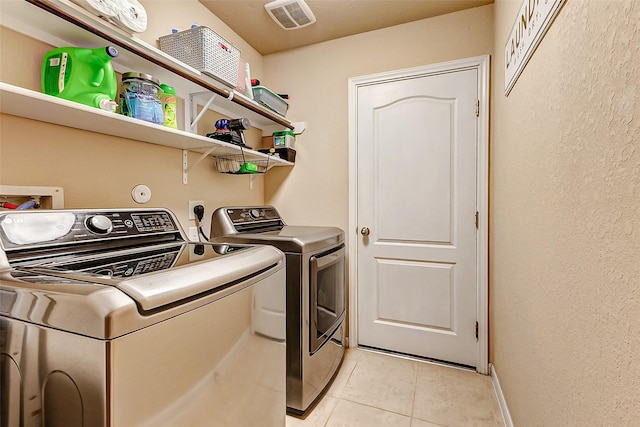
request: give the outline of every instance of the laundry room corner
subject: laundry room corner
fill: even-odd
[[[264,204],[264,176],[235,176],[218,173],[214,157],[209,156],[188,170],[186,185],[184,181],[182,150],[94,132],[46,123],[2,113],[0,135],[0,182],[5,185],[55,185],[65,189],[65,208],[162,206],[172,210],[185,228],[195,225],[189,218],[188,200],[203,200],[207,209],[223,205],[243,203]],[[183,1],[180,8],[167,8],[164,2],[142,2],[148,14],[149,29],[138,36],[155,46],[159,36],[170,33],[172,28],[188,27],[194,24],[211,25],[243,49],[243,55],[258,74],[262,72],[262,56],[197,1]],[[22,52],[11,61],[3,61],[0,65],[0,78],[2,82],[40,92],[40,75],[43,55],[55,46],[18,32],[3,25],[0,29],[2,55],[9,55],[8,49]],[[198,132],[202,134],[215,131],[214,122],[227,115],[208,110],[199,124]],[[150,189],[150,200],[142,205],[132,199],[132,190],[141,183]],[[187,105],[188,93],[178,93],[178,121],[181,127],[185,127],[184,111]],[[262,131],[252,128],[244,133],[251,145],[257,148],[262,147]],[[188,166],[197,163],[202,155],[191,151],[186,154]],[[206,210],[202,227],[208,233],[211,210]],[[2,2],[1,8],[10,7],[12,2]],[[200,22],[193,22],[196,15]]]

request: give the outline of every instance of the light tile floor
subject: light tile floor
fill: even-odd
[[[286,427],[396,427],[479,426],[503,427],[504,423],[490,377],[464,370],[358,349],[348,349],[341,369],[330,388],[315,409],[304,420],[287,415]]]

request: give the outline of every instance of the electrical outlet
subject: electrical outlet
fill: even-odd
[[[203,205],[201,206],[205,207],[204,201],[189,201],[188,219],[191,220],[195,220],[195,215],[193,211],[194,207],[198,205]]]
[[[189,260],[194,261],[203,258],[201,250],[199,253],[195,248],[203,246],[196,244],[189,244]],[[188,237],[189,241],[198,242],[199,240],[198,228],[194,226],[190,226],[188,229]]]
[[[198,241],[198,231],[197,227],[192,227],[194,226],[188,228],[188,239],[191,241]]]

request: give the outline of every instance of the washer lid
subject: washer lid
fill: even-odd
[[[273,248],[191,242],[178,245],[167,245],[161,248],[156,246],[151,250],[128,252],[122,251],[112,254],[108,257],[83,257],[53,264],[19,267],[24,271],[49,275],[67,279],[112,286],[118,289],[134,301],[142,312],[154,311],[166,306],[174,305],[198,295],[216,292],[227,287],[231,283],[238,283],[257,272],[271,268],[280,262],[282,254]],[[190,260],[190,253],[202,252],[194,261]]]
[[[257,274],[275,267],[282,263],[282,253],[267,247],[251,247],[231,253],[227,256],[177,267],[156,274],[144,275],[125,280],[117,284],[118,288],[135,300],[144,311],[151,311],[178,303],[200,295],[216,293],[222,296],[237,290],[237,285],[246,281]],[[208,243],[205,247],[218,247]]]
[[[160,270],[141,275],[121,278],[81,270],[49,269],[25,266],[6,271],[0,271],[0,315],[32,323],[99,339],[112,339],[182,314],[225,297],[236,291],[252,285],[284,267],[284,254],[272,246],[246,247],[211,260],[175,266],[167,270]]]

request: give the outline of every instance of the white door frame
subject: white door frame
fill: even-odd
[[[479,326],[476,369],[480,373],[489,374],[488,333],[488,269],[489,161],[489,85],[490,55],[470,58],[406,69],[350,78],[349,83],[349,229],[347,235],[349,254],[349,347],[356,347],[358,342],[357,307],[358,296],[357,291],[358,276],[357,253],[359,235],[357,220],[358,216],[357,207],[357,131],[356,127],[357,109],[357,93],[358,87],[382,82],[419,76],[425,76],[458,70],[477,69],[479,82],[479,108],[477,156],[477,173],[476,206],[478,214],[477,247],[477,313]]]

